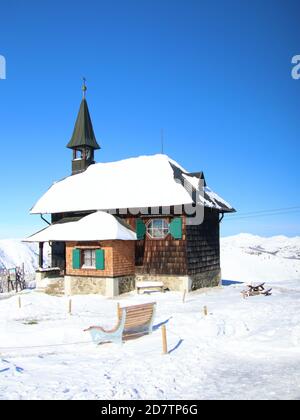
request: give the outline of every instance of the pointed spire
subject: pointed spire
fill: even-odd
[[[83,93],[83,97],[75,125],[73,133],[71,139],[67,145],[67,148],[73,149],[85,146],[89,147],[93,149],[100,149],[95,136],[91,119],[86,99],[86,93],[87,89],[86,84],[86,80],[84,77],[83,81],[83,85],[82,89]]]

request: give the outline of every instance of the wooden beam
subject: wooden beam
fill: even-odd
[[[39,268],[41,268],[42,270],[43,266],[43,250],[44,244],[45,243],[41,242],[39,244]]]

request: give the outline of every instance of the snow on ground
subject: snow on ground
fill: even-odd
[[[34,292],[22,295],[22,309],[18,308],[17,296],[0,302],[0,347],[1,359],[7,361],[0,364],[0,398],[19,399],[180,399],[261,399],[300,399],[300,295],[299,282],[295,281],[292,291],[275,286],[271,297],[258,296],[244,300],[240,295],[243,285],[236,284],[221,289],[191,293],[183,304],[181,294],[176,292],[147,294],[138,296],[134,293],[118,299],[122,305],[143,302],[156,301],[158,305],[154,334],[121,345],[111,344],[95,346],[83,329],[94,324],[112,326],[116,320],[116,301],[97,296],[77,296],[73,298],[73,315],[67,315],[67,298],[52,297]],[[162,355],[161,334],[159,326],[166,322],[168,337],[169,355]],[[209,314],[206,318],[203,313],[203,305],[208,305]]]
[[[300,289],[299,260],[288,258],[297,256],[297,245],[287,257],[285,249],[270,257],[266,253],[279,247],[264,240],[250,237],[244,243],[242,237],[234,244],[235,238],[222,240],[222,262],[228,286],[190,293],[183,304],[181,294],[177,292],[142,294],[131,293],[116,299],[109,299],[99,296],[76,296],[72,298],[73,314],[67,314],[68,301],[67,297],[52,297],[33,291],[21,295],[22,308],[18,309],[18,296],[0,300],[0,399],[272,399],[300,399]],[[83,329],[94,324],[110,327],[115,324],[117,303],[123,305],[157,301],[157,309],[153,334],[120,345],[114,344],[94,345]],[[267,285],[274,288],[271,297],[260,296],[242,299],[240,292],[245,288],[243,282],[267,281]],[[160,327],[164,322],[167,328],[169,355],[162,355],[161,332]],[[263,248],[253,254],[248,252],[252,245]],[[204,304],[208,307],[209,314],[205,317],[203,313]],[[281,263],[286,268],[280,269]]]
[[[279,236],[268,238],[264,238],[248,234],[241,234],[233,236],[221,238],[221,263],[223,279],[251,282],[267,281],[278,282],[292,280],[300,279],[300,237],[289,238],[284,236]]]

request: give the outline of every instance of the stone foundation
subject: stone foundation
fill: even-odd
[[[63,295],[64,293],[64,277],[58,277],[56,278],[45,278],[41,280],[36,280],[36,290],[50,295]]]
[[[60,276],[60,268],[51,268],[43,269],[41,268],[36,271],[36,282],[40,282],[45,279],[47,279],[56,278]]]
[[[64,294],[68,295],[93,294],[100,294],[109,297],[114,297],[135,290],[135,285],[137,281],[156,281],[163,282],[164,287],[172,291],[193,291],[202,288],[216,287],[220,285],[221,279],[221,270],[214,270],[191,276],[161,275],[139,274],[127,276],[113,277],[104,277],[76,276],[54,277],[45,277],[45,272],[38,272],[36,278],[37,290],[53,295],[60,295]]]
[[[41,269],[37,270],[35,278],[36,282],[36,290],[52,295],[64,295],[64,277],[59,275],[61,270],[58,268],[51,268],[49,269]]]
[[[125,277],[120,277],[119,280],[119,294],[128,293],[134,290],[135,290],[135,282],[136,284],[135,276],[129,276]]]
[[[65,294],[68,295],[91,294],[99,294],[103,295],[107,297],[114,297],[127,292],[134,290],[135,286],[135,281],[134,276],[108,277],[99,278],[95,277],[75,276],[65,276]]]
[[[165,275],[161,275],[141,274],[137,274],[136,277],[136,282],[141,281],[152,281],[150,282],[156,281],[163,282],[165,288],[167,288],[172,291],[178,291],[191,290],[191,282],[189,277],[187,276]]]
[[[106,295],[106,279],[104,278],[77,276],[65,276],[64,278],[65,290],[65,294],[68,295],[94,294],[99,294]]]
[[[216,287],[220,285],[221,283],[221,270],[219,269],[217,270],[209,271],[202,273],[197,274],[190,277],[191,281],[191,290],[193,291],[202,288]]]
[[[215,270],[201,273],[191,276],[162,275],[140,274],[136,274],[136,281],[158,281],[163,282],[165,288],[167,288],[172,291],[179,291],[183,292],[184,290],[188,291],[193,291],[202,288],[216,287],[220,285],[221,279],[221,270]]]

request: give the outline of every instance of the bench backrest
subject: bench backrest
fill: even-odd
[[[156,303],[148,303],[144,304],[137,305],[121,308],[118,309],[118,315],[120,320],[124,309],[126,312],[126,317],[125,322],[124,331],[131,331],[129,330],[137,331],[140,329],[146,328],[150,324],[152,324],[154,315],[155,307]]]

